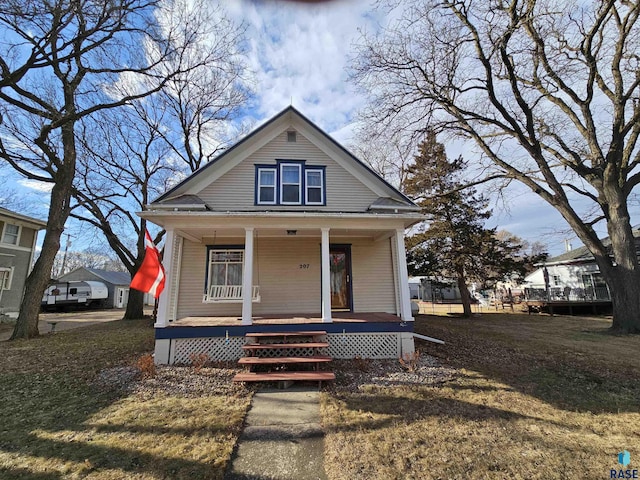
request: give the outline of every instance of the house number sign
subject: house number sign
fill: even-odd
[[[306,263],[302,263],[304,264],[299,264],[299,269],[308,269],[310,268],[310,264]]]

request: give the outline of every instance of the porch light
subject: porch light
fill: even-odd
[[[297,230],[287,230],[287,235],[291,236],[295,236],[297,234]]]

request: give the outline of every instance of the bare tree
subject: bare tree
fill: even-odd
[[[0,24],[3,32],[0,47],[0,116],[3,121],[0,127],[0,156],[25,178],[52,183],[47,227],[40,256],[26,282],[24,296],[12,339],[38,336],[38,313],[41,297],[48,280],[64,227],[71,210],[71,192],[76,170],[77,154],[76,128],[79,122],[102,110],[118,107],[162,89],[167,82],[192,66],[191,59],[184,54],[191,39],[162,21],[162,9],[172,9],[171,1],[161,3],[155,0],[54,0],[47,2],[0,0]]]
[[[88,120],[82,136],[83,157],[74,195],[80,206],[71,215],[102,231],[109,245],[133,277],[144,259],[146,220],[137,217],[133,212],[144,210],[147,204],[169,188],[170,184],[183,175],[194,171],[207,162],[233,138],[235,130],[231,123],[247,99],[250,88],[246,75],[245,61],[240,49],[245,26],[232,23],[218,7],[214,7],[204,1],[186,2],[169,21],[178,22],[178,29],[188,25],[188,36],[192,38],[187,56],[197,61],[197,67],[174,76],[162,91],[119,109],[102,113],[102,117]],[[124,319],[142,318],[143,313],[143,292],[131,290]],[[163,229],[154,238],[157,245],[164,236]]]
[[[412,138],[408,135],[403,135],[401,130],[389,130],[382,132],[372,129],[366,123],[357,130],[355,140],[350,148],[356,156],[370,165],[373,170],[394,186],[401,189],[407,177],[408,167],[412,162],[416,146]]]
[[[136,109],[132,107],[104,112],[84,129],[81,140],[83,154],[78,171],[78,176],[73,194],[79,206],[71,212],[71,216],[87,223],[102,233],[111,249],[133,277],[145,257],[144,238],[147,221],[136,216],[134,212],[143,210],[151,200],[165,191],[170,181],[180,170],[169,160],[171,149],[164,141],[161,134],[163,115],[156,109],[147,110],[138,104]],[[126,319],[143,318],[143,292],[131,290],[125,314]],[[153,241],[157,244],[162,238],[165,231],[161,231]]]
[[[373,94],[367,117],[383,126],[401,115],[408,120],[403,127],[420,132],[428,125],[440,133],[473,141],[492,170],[488,177],[520,181],[559,211],[594,257],[611,290],[614,314],[612,329],[622,332],[640,332],[640,272],[630,220],[629,200],[640,179],[638,138],[640,134],[640,6],[633,2],[602,1],[558,3],[532,0],[444,1],[407,0],[398,3],[405,9],[398,22],[374,36],[365,37],[359,48],[354,77]],[[605,221],[611,248],[596,235],[594,224]]]

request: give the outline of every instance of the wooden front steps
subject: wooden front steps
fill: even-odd
[[[249,371],[237,374],[232,380],[238,382],[267,382],[318,381],[318,382],[334,380],[336,375],[331,371],[320,371],[320,364],[329,362],[333,359],[318,350],[329,348],[329,344],[317,338],[327,335],[325,331],[293,331],[289,332],[250,333],[246,335],[248,343],[242,347],[246,356],[239,359],[239,364],[248,367]]]
[[[248,372],[236,374],[233,381],[253,382],[260,381],[326,381],[335,380],[335,375],[333,372],[323,371],[310,371],[306,372],[292,371],[290,372],[272,372],[266,373]]]
[[[328,348],[329,344],[325,342],[310,342],[308,343],[280,343],[258,344],[249,344],[242,346],[242,349],[246,351],[259,351],[279,349],[307,348]]]

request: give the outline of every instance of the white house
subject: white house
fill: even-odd
[[[326,331],[333,358],[394,358],[413,350],[413,330],[404,241],[405,229],[424,219],[419,207],[362,163],[294,108],[290,106],[227,151],[151,203],[140,216],[166,229],[164,261],[167,276],[166,288],[160,299],[156,328],[156,363],[188,362],[191,354],[204,352],[217,359],[239,358],[246,333],[299,330]]]
[[[607,286],[592,255],[586,247],[580,247],[547,260],[539,268],[525,277],[524,283],[527,298],[532,299],[536,298],[547,299],[546,289],[548,286],[548,300],[587,301],[610,301],[611,297]],[[638,240],[639,232],[634,230],[634,234]],[[604,243],[609,243],[605,238]]]

